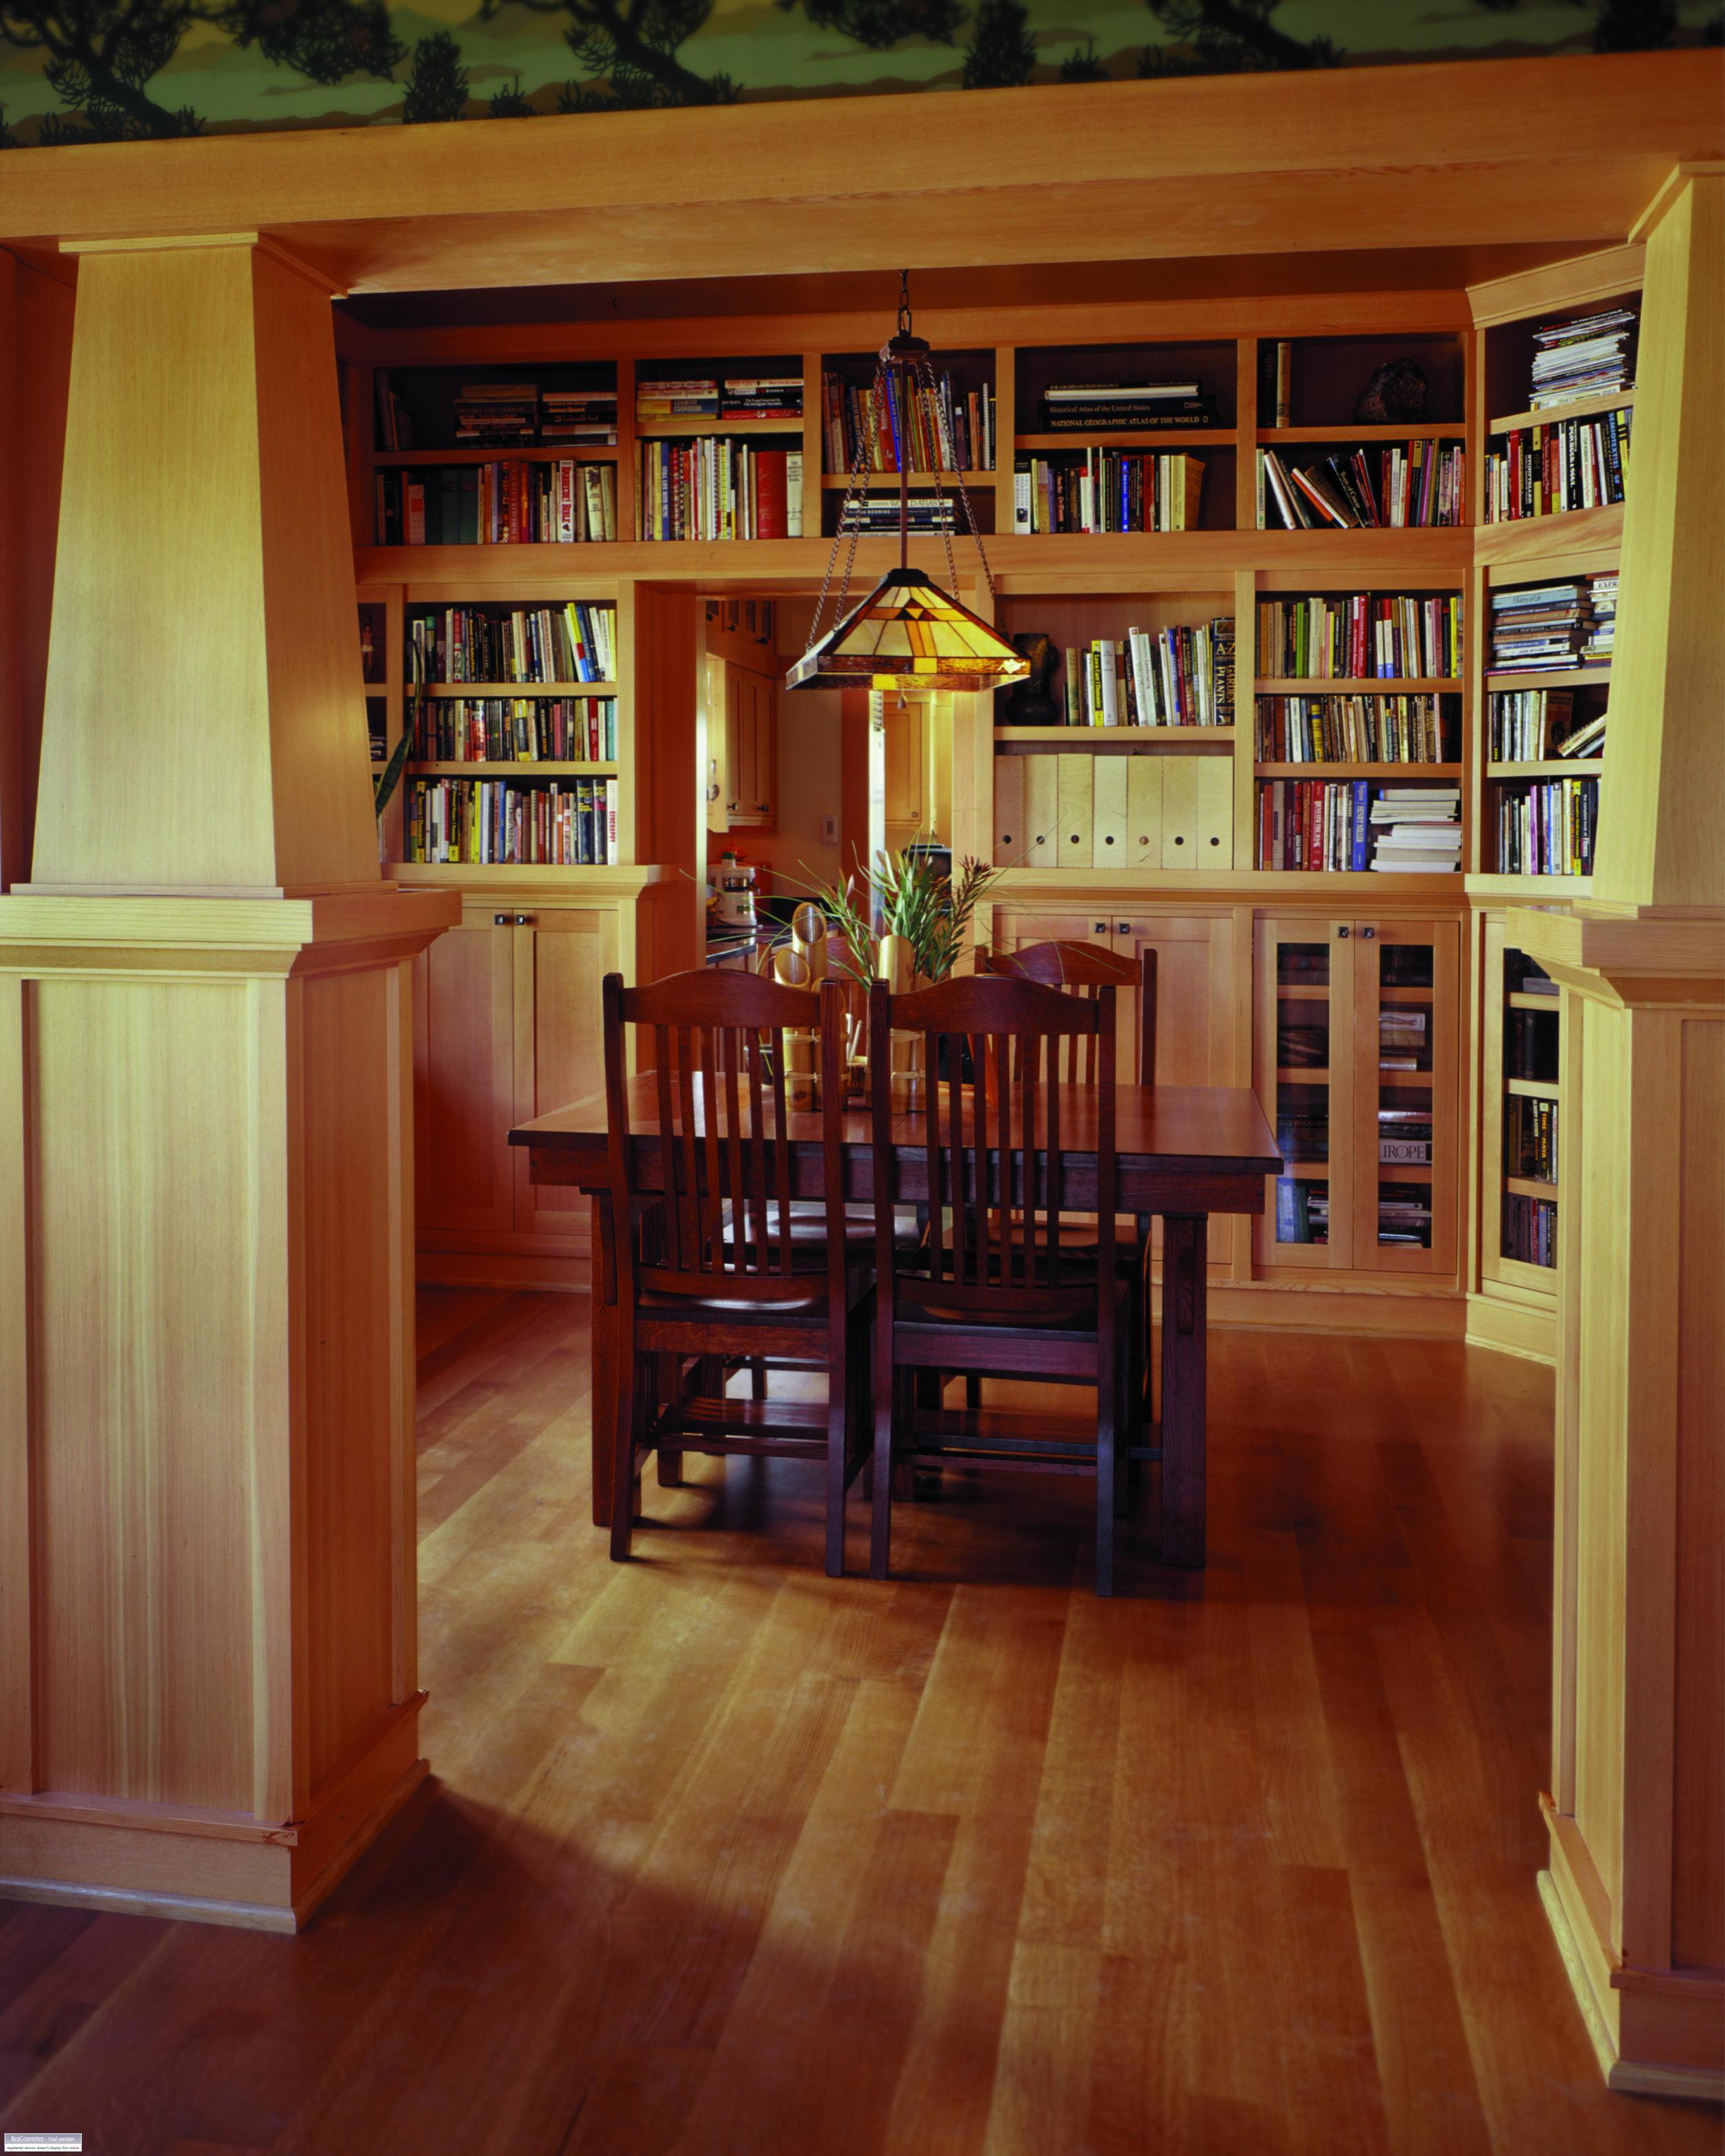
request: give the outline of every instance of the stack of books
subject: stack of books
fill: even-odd
[[[843,532],[896,533],[900,525],[900,501],[897,493],[861,494],[842,505],[839,528]],[[905,505],[906,521],[912,533],[952,532],[958,529],[956,494],[910,493]]]
[[[1392,1005],[1380,1009],[1378,1018],[1378,1069],[1414,1073],[1430,1069],[1429,1046],[1430,1013],[1425,1008],[1410,1005]]]
[[[449,608],[410,615],[407,626],[407,679],[410,685],[456,683],[524,685],[572,681],[611,681],[616,678],[615,608],[569,601],[560,606],[531,608]]]
[[[1014,531],[1019,534],[1182,531],[1198,528],[1204,468],[1204,460],[1195,455],[1141,454],[1090,448],[1079,458],[1021,459],[1014,469]]]
[[[1619,579],[1617,572],[1592,573],[1588,579],[1592,620],[1583,653],[1584,663],[1592,665],[1609,664],[1613,654]]]
[[[803,411],[803,382],[801,375],[761,375],[724,377],[720,388],[719,416],[726,420],[752,419],[800,422]]]
[[[718,418],[720,412],[720,382],[716,377],[657,381],[638,379],[635,393],[635,416],[638,423],[649,423],[681,418]]]
[[[1329,1152],[1329,1117],[1327,1102],[1308,1105],[1312,1088],[1301,1088],[1291,1105],[1286,1095],[1292,1090],[1285,1088],[1277,1109],[1277,1149],[1286,1165],[1327,1163]]]
[[[1214,398],[1204,394],[1197,382],[1168,383],[1116,382],[1053,384],[1042,393],[1043,431],[1103,432],[1113,429],[1201,428],[1216,424]]]
[[[1273,511],[1281,529],[1457,526],[1466,520],[1466,453],[1462,444],[1417,439],[1373,453],[1363,448],[1336,453],[1300,466],[1269,449],[1257,451],[1257,525],[1268,529],[1268,512]]]
[[[1621,393],[1633,385],[1632,350],[1638,317],[1634,309],[1620,307],[1543,326],[1534,331],[1529,409],[1546,410],[1581,399]]]
[[[639,514],[640,536],[650,541],[763,539],[803,536],[803,457],[800,449],[757,447],[749,441],[705,434],[687,441],[656,438],[639,444]]]
[[[1491,603],[1490,670],[1493,673],[1563,671],[1578,667],[1594,626],[1593,597],[1579,579],[1538,587],[1493,592]]]
[[[1598,779],[1590,775],[1532,783],[1518,788],[1505,788],[1498,803],[1497,870],[1502,874],[1534,875],[1583,875],[1591,874],[1598,820]]]
[[[1423,788],[1381,793],[1371,805],[1370,821],[1375,840],[1370,865],[1375,872],[1450,873],[1459,870],[1461,835],[1459,786]]]
[[[542,394],[541,439],[547,446],[585,443],[600,445],[614,444],[617,439],[618,394],[614,389],[600,391],[547,389]]]
[[[1266,762],[1373,762],[1434,763],[1444,761],[1444,727],[1439,698],[1430,694],[1399,696],[1358,694],[1349,696],[1259,697],[1255,707],[1257,759]]]
[[[1204,624],[1174,626],[1152,633],[1129,627],[1123,639],[1096,639],[1087,648],[1067,647],[1064,652],[1066,723],[1074,726],[1221,726],[1233,724],[1234,623],[1231,617],[1218,617]]]
[[[875,401],[870,427],[870,387],[849,383],[831,371],[822,377],[823,429],[827,469],[836,475],[851,471],[860,440],[865,444],[864,469],[878,472],[993,470],[995,462],[995,401],[991,383],[968,391],[958,388],[949,373],[936,379],[937,418],[932,428],[924,397],[901,401],[898,377],[891,377]]]
[[[1588,418],[1538,424],[1507,433],[1502,449],[1487,453],[1486,478],[1486,521],[1490,522],[1530,519],[1620,503],[1625,499],[1632,415],[1626,407]]]
[[[429,762],[614,762],[617,755],[617,701],[611,697],[483,699],[418,697],[409,700],[414,759]]]
[[[539,424],[539,393],[536,382],[465,384],[454,399],[455,445],[479,447],[531,444],[536,441]]]
[[[434,864],[541,864],[567,866],[608,865],[618,858],[618,779],[577,778],[521,785],[511,780],[416,779],[408,783],[404,814],[405,857],[411,861]]]
[[[1432,1157],[1432,1114],[1429,1107],[1380,1106],[1377,1111],[1379,1162],[1384,1164],[1430,1165]]]
[[[1431,1240],[1431,1209],[1430,1185],[1386,1183],[1380,1187],[1377,1241],[1380,1246],[1430,1248]]]
[[[1357,593],[1261,600],[1258,606],[1258,673],[1263,677],[1320,678],[1460,679],[1462,670],[1463,601],[1460,594],[1424,597]]]

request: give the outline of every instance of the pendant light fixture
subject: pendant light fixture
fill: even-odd
[[[941,690],[988,690],[1029,675],[1029,664],[1004,636],[908,562],[910,445],[919,436],[937,444],[937,522],[945,544],[949,585],[956,585],[952,516],[942,485],[947,470],[991,596],[994,587],[967,492],[956,469],[926,341],[913,333],[906,272],[902,272],[896,329],[880,352],[808,650],[786,674],[787,688],[896,690],[900,696]],[[880,414],[891,397],[898,412],[900,566],[886,573],[868,597],[847,613],[846,604],[867,488],[865,472]],[[820,629],[841,550],[846,552],[834,625],[824,637]],[[926,418],[923,429],[912,429],[909,418],[920,401]]]

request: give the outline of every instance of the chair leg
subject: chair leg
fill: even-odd
[[[749,1364],[751,1383],[751,1398],[756,1401],[762,1401],[768,1398],[768,1373],[766,1363],[761,1360],[753,1360]]]
[[[619,1343],[619,1379],[616,1390],[616,1424],[614,1434],[613,1501],[610,1528],[610,1556],[614,1562],[626,1562],[631,1554],[632,1532],[638,1499],[637,1413],[642,1387],[641,1363],[652,1360],[637,1354],[629,1332]]]
[[[979,1375],[971,1372],[964,1376],[966,1409],[973,1411],[978,1410],[982,1405],[981,1386],[982,1381]]]
[[[680,1430],[682,1364],[680,1356],[648,1358],[654,1367],[654,1383],[648,1406],[649,1422],[660,1394],[679,1417],[675,1427]],[[682,1450],[660,1444],[656,1451],[657,1478],[660,1489],[681,1487],[685,1481]]]
[[[1117,1340],[1113,1352],[1105,1359],[1098,1356],[1097,1404],[1096,1593],[1101,1597],[1111,1597],[1114,1589],[1114,1529],[1117,1485],[1117,1434],[1119,1405],[1119,1355]]]
[[[845,1500],[849,1478],[850,1435],[855,1409],[855,1327],[847,1325],[845,1345],[836,1366],[829,1370],[825,1468],[825,1533],[824,1571],[829,1577],[840,1578],[845,1571]]]
[[[873,1415],[873,1449],[870,1468],[871,1484],[870,1571],[872,1578],[883,1580],[889,1576],[893,1461],[892,1457],[897,1404],[901,1390],[898,1372],[889,1366],[881,1368],[877,1359]]]
[[[1135,1323],[1129,1323],[1120,1329],[1117,1344],[1118,1356],[1117,1401],[1121,1442],[1117,1444],[1114,1481],[1114,1512],[1117,1519],[1126,1517],[1130,1508],[1130,1450],[1132,1445],[1142,1442],[1143,1427],[1137,1389],[1141,1342]],[[1128,1299],[1128,1312],[1134,1299]]]

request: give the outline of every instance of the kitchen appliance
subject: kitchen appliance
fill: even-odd
[[[753,931],[757,926],[755,886],[757,872],[753,865],[739,861],[734,852],[726,851],[722,856],[714,879],[717,893],[716,917],[720,925],[734,929]]]

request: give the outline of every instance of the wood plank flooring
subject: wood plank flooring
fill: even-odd
[[[587,1519],[585,1301],[447,1291],[425,1296],[422,1332],[422,1638],[434,1783],[299,1940],[0,1903],[0,2125],[81,2128],[95,2156],[1665,2156],[1720,2148],[1716,2112],[1604,2092],[1536,1896],[1547,1724],[1550,1378],[1532,1365],[1445,1344],[1213,1336],[1211,1564],[1202,1578],[1161,1572],[1142,1527],[1127,1536],[1122,1599],[1091,1596],[1087,1485],[950,1474],[939,1499],[899,1512],[893,1583],[823,1578],[814,1470],[690,1459],[691,1487],[649,1496],[638,1563],[615,1568]]]

